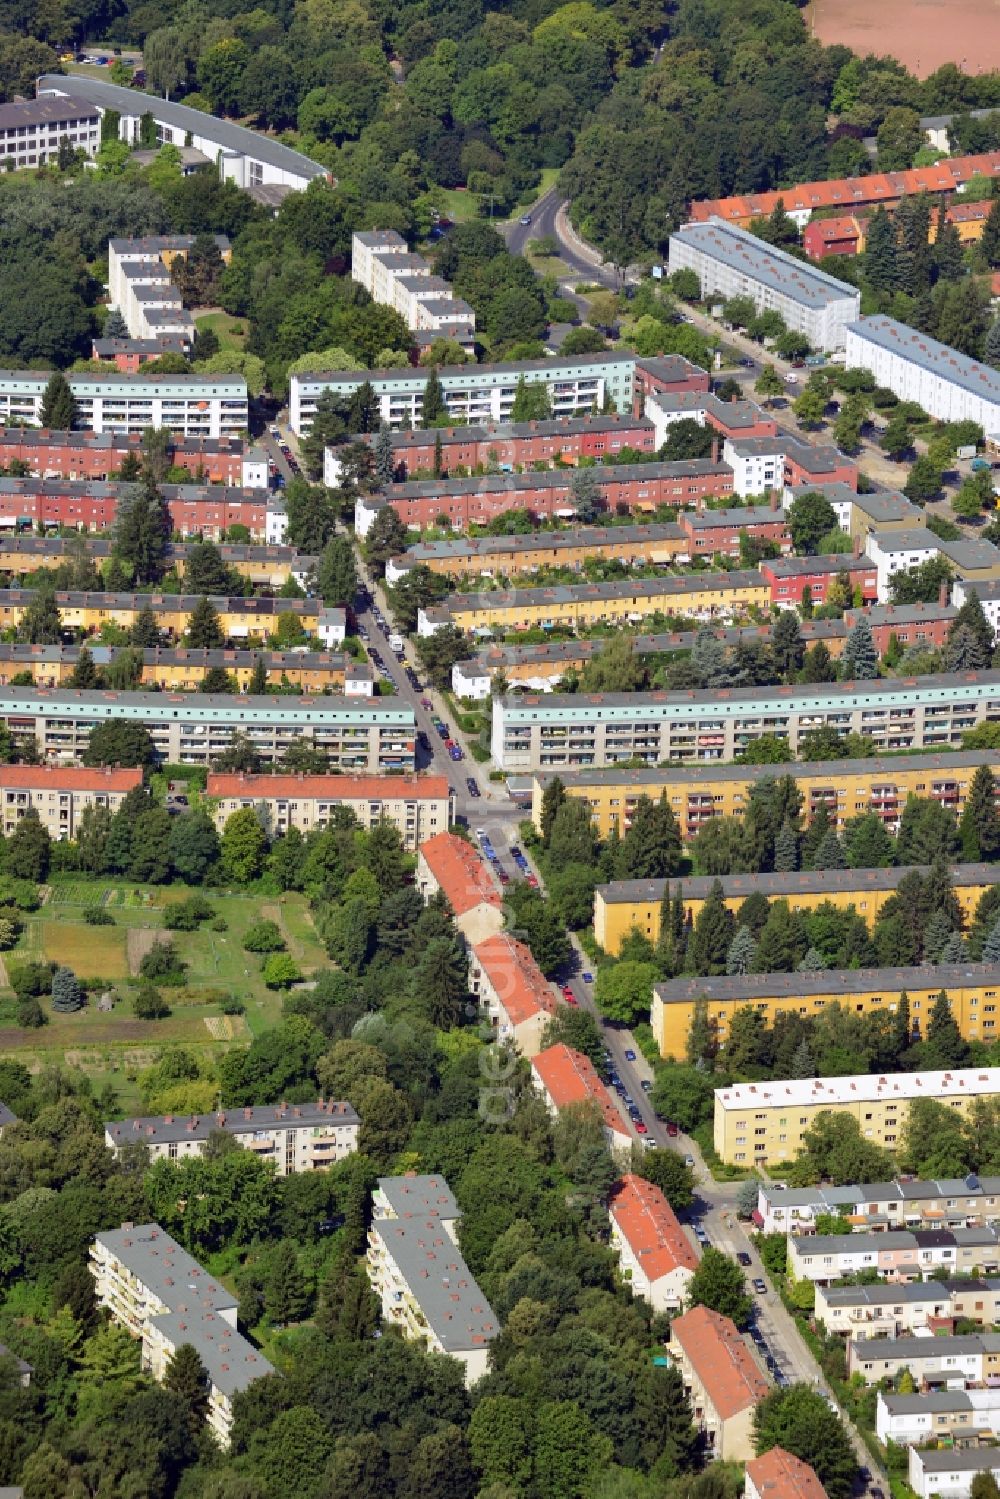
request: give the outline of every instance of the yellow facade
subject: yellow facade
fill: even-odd
[[[694,837],[705,822],[716,816],[744,816],[754,784],[764,776],[793,776],[803,797],[802,817],[807,823],[823,801],[837,826],[862,813],[876,812],[891,829],[897,825],[908,794],[939,800],[960,815],[976,767],[997,757],[981,753],[960,753],[953,755],[904,756],[885,760],[797,763],[753,768],[709,763],[695,767],[667,766],[645,772],[604,770],[597,779],[586,780],[586,773],[565,776],[566,793],[589,802],[595,832],[605,840],[614,828],[621,835],[627,830],[640,795],[658,801],[664,792],[685,840]],[[544,780],[536,775],[532,795],[532,819],[540,831]]]
[[[236,571],[250,580],[256,586],[277,591],[292,577],[293,567],[302,568],[302,559],[290,549],[280,549],[285,555],[268,555],[268,548],[262,547],[247,549],[260,555],[242,556],[229,563]],[[40,570],[58,568],[68,560],[65,552],[54,548],[50,551],[28,551],[0,537],[0,572],[19,579]],[[167,564],[183,579],[187,563],[183,552],[175,548],[167,557]],[[101,558],[94,558],[99,567]]]
[[[901,991],[907,991],[912,1025],[924,1034],[935,997],[945,988],[954,1018],[964,1038],[989,1043],[1000,1037],[1000,970],[987,977],[979,964],[962,968],[940,968],[839,971],[835,974],[790,974],[752,975],[741,981],[706,979],[673,981],[654,990],[651,1020],[654,1035],[662,1057],[683,1060],[697,1000],[706,998],[708,1016],[720,1045],[725,1045],[734,1013],[749,1004],[760,1013],[769,1028],[779,1014],[797,1014],[810,1019],[835,1002],[853,1013],[895,1012]],[[717,991],[728,986],[735,992],[730,996]],[[685,989],[684,997],[670,997]]]
[[[181,691],[199,691],[206,672],[213,666],[221,666],[237,681],[240,692],[248,691],[254,670],[253,662],[236,662],[223,658],[208,660],[199,655],[187,661],[167,650],[144,662],[139,682],[142,687]],[[264,665],[272,684],[286,683],[301,688],[305,695],[343,692],[345,679],[344,658],[338,655],[297,657],[293,654],[264,653]],[[54,688],[68,686],[75,667],[75,656],[63,656],[56,659],[35,658],[0,661],[0,687],[8,685],[13,677],[30,672],[33,686]]]
[[[815,874],[745,875],[722,878],[724,904],[735,914],[749,895],[757,891],[771,900],[785,900],[792,911],[810,911],[822,904],[830,904],[842,911],[852,906],[872,929],[884,905],[895,894],[895,883],[907,869],[830,871]],[[653,891],[631,894],[628,899],[614,898],[615,885],[596,890],[594,909],[594,936],[604,951],[616,957],[627,934],[636,929],[655,944],[660,932],[661,898]],[[1000,882],[1000,866],[978,865],[956,866],[952,871],[955,894],[961,907],[964,925],[970,925],[983,892]],[[672,899],[681,895],[686,916],[695,921],[705,902],[704,878],[693,881],[697,893],[692,893],[681,877],[669,882]],[[626,882],[620,889],[627,892],[637,882]]]
[[[909,1110],[909,1098],[892,1090],[891,1076],[886,1087],[877,1090],[877,1096],[866,1096],[864,1079],[856,1081],[857,1097],[842,1100],[819,1095],[816,1100],[800,1101],[794,1096],[801,1084],[759,1084],[753,1097],[746,1086],[716,1090],[713,1133],[714,1149],[724,1163],[746,1167],[766,1162],[774,1164],[792,1160],[801,1149],[803,1137],[823,1111],[852,1116],[867,1143],[895,1152],[899,1147]],[[930,1081],[941,1074],[928,1074],[928,1095],[963,1116],[978,1097],[996,1097],[995,1089],[977,1092],[973,1083],[954,1096],[930,1087]],[[789,1096],[782,1101],[772,1102],[768,1094],[786,1091]]]
[[[641,538],[629,541],[615,540],[611,532],[608,541],[589,541],[585,544],[553,546],[542,531],[535,546],[504,549],[499,539],[488,548],[471,554],[431,556],[418,546],[414,560],[436,573],[453,577],[478,577],[485,571],[512,574],[544,568],[579,567],[589,558],[668,565],[675,557],[689,557],[692,543],[688,536]],[[561,541],[566,533],[560,533]]]
[[[155,614],[158,630],[178,640],[187,632],[191,612],[199,601],[191,596],[149,595],[74,594],[56,596],[63,629],[88,635],[97,634],[106,622],[129,630],[143,610],[150,609]],[[279,615],[271,610],[271,601],[258,601],[259,613],[254,610],[254,600],[214,601],[223,635],[229,639],[264,639],[276,629]],[[283,612],[294,612],[307,634],[316,631],[323,606],[321,600],[283,600],[287,608]],[[11,599],[8,595],[0,604],[0,629],[16,628],[33,596],[31,591],[24,591],[24,598]]]
[[[734,583],[732,587],[713,586],[701,588],[691,582],[698,574],[687,574],[684,589],[675,592],[629,593],[590,596],[582,589],[522,591],[512,600],[499,591],[493,601],[488,593],[454,598],[447,605],[447,620],[465,633],[480,629],[494,629],[501,632],[560,624],[570,628],[584,628],[604,622],[625,623],[656,613],[679,613],[705,617],[731,617],[748,612],[753,607],[768,608],[771,587],[762,579],[758,584]]]

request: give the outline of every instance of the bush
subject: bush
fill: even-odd
[[[276,923],[270,920],[263,920],[250,927],[245,935],[242,945],[246,951],[258,953],[272,953],[284,951],[286,944]]]
[[[267,987],[273,989],[287,989],[301,978],[301,973],[293,959],[287,953],[276,953],[266,958],[262,968],[262,976]]]
[[[215,909],[203,895],[195,893],[180,902],[168,907],[164,919],[164,927],[169,930],[188,931],[196,930],[201,923],[215,917]]]
[[[228,922],[224,917],[220,916],[211,922],[211,930],[219,933],[228,931]]]
[[[115,924],[113,916],[104,908],[99,906],[85,908],[83,915],[83,919],[86,924],[93,926],[107,926]]]
[[[186,966],[180,958],[173,941],[169,940],[165,942],[157,942],[143,957],[140,963],[140,974],[141,978],[173,986],[183,985]]]
[[[167,1017],[170,1013],[170,1007],[156,986],[151,983],[142,983],[133,1002],[133,1009],[136,1017],[145,1020],[153,1020]]]
[[[245,1014],[246,1010],[245,1003],[236,996],[229,996],[221,1002],[220,1008],[223,1014],[228,1015],[240,1015]]]
[[[48,1023],[48,1019],[38,999],[33,997],[29,997],[19,1001],[17,1005],[17,1024],[24,1028],[39,1028]]]
[[[55,964],[36,961],[32,961],[17,966],[9,965],[8,972],[12,986],[18,999],[38,998],[50,992]]]
[[[8,876],[0,876],[0,905],[15,905],[20,911],[29,912],[36,911],[40,907],[41,901],[37,887],[33,882]]]
[[[15,946],[23,929],[23,925],[12,908],[0,907],[0,951],[8,951]]]

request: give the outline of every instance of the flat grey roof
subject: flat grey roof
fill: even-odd
[[[1000,987],[996,964],[969,963],[913,967],[825,970],[818,973],[782,973],[675,979],[655,986],[654,991],[664,1004],[685,1003],[703,996],[710,1002],[743,998],[752,1001],[765,997],[808,997],[819,994],[850,995],[871,989],[897,994],[904,990],[935,990],[995,983]]]
[[[448,1220],[459,1218],[460,1211],[450,1187],[441,1174],[410,1174],[396,1177],[380,1177],[377,1184],[391,1211],[399,1218],[436,1216]]]
[[[148,111],[156,119],[197,136],[208,137],[224,148],[307,178],[325,177],[330,175],[325,167],[271,138],[182,104],[167,101],[157,96],[93,79],[74,76],[70,81],[62,75],[44,74],[37,81],[38,93],[64,92],[68,86],[72,88],[74,97],[127,116],[140,116]]]
[[[725,898],[745,897],[757,892],[775,900],[795,894],[854,891],[862,895],[867,891],[895,890],[903,878],[914,872],[925,873],[928,866],[896,866],[889,868],[875,868],[742,874],[720,877],[698,876],[676,877],[671,880],[636,880],[620,881],[598,886],[597,891],[606,904],[658,903],[669,885],[674,893],[695,900],[707,898],[716,884],[720,884]],[[953,866],[951,872],[955,884],[1000,884],[1000,869],[995,864],[980,863]]]
[[[946,1335],[931,1337],[904,1337],[896,1339],[854,1339],[854,1362],[867,1358],[886,1359],[939,1357],[980,1352],[984,1350],[984,1336],[979,1334],[969,1335]],[[1000,1450],[996,1458],[1000,1463]]]
[[[174,1347],[187,1343],[192,1345],[199,1355],[212,1384],[230,1397],[244,1390],[257,1379],[276,1372],[273,1366],[260,1351],[219,1315],[172,1311],[150,1318],[151,1324],[161,1331]]]
[[[882,314],[862,318],[848,325],[848,331],[915,364],[924,370],[984,400],[1000,404],[1000,373],[917,330]]]
[[[920,510],[901,493],[896,491],[879,491],[870,493],[852,495],[854,505],[876,522],[883,522],[912,516],[916,521],[921,514]]]
[[[465,379],[483,385],[482,377],[507,374],[516,378],[519,374],[537,371],[556,379],[572,377],[573,372],[584,374],[591,368],[625,366],[630,370],[656,361],[638,361],[632,353],[610,350],[605,352],[550,359],[533,359],[475,364],[444,365],[437,368],[439,377],[443,382]],[[332,384],[371,382],[377,389],[380,380],[396,380],[406,377],[426,384],[430,369],[406,366],[381,370],[311,371],[291,376],[305,389]],[[678,379],[682,366],[687,372],[698,369],[687,361],[677,357]]]
[[[93,118],[97,113],[96,105],[84,96],[82,89],[71,95],[65,94],[57,98],[50,96],[0,105],[0,129],[55,123],[83,118]]]
[[[843,571],[849,574],[877,571],[875,563],[867,556],[855,556],[851,554],[836,554],[799,557],[787,556],[762,560],[762,570],[776,579],[811,575],[834,574]]]
[[[715,216],[705,222],[692,222],[682,225],[671,237],[688,243],[701,252],[806,307],[817,310],[848,298],[860,305],[860,294],[857,289],[805,263]]]
[[[141,1225],[131,1225],[99,1232],[95,1238],[166,1306],[178,1311],[194,1312],[236,1310],[238,1299],[212,1276],[180,1245],[155,1222]]]
[[[436,1334],[446,1352],[459,1352],[486,1346],[499,1332],[499,1324],[489,1304],[469,1270],[459,1249],[448,1233],[441,1217],[414,1217],[376,1220],[372,1228],[382,1239],[432,1331]]]
[[[202,1115],[154,1116],[106,1122],[104,1128],[115,1144],[181,1141],[185,1139],[207,1140],[213,1130],[224,1130],[227,1134],[240,1135],[254,1130],[309,1129],[356,1125],[360,1123],[359,1117],[349,1103],[332,1101],[292,1105],[262,1105]]]
[[[735,526],[743,528],[758,525],[783,523],[787,520],[782,506],[757,505],[752,506],[709,509],[692,513],[683,512],[683,529],[699,530],[725,526]],[[643,530],[648,528],[636,527]]]

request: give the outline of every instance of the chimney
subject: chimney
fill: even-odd
[[[949,585],[947,581],[943,581],[940,585],[939,591],[938,602],[942,608],[947,606],[949,601]]]
[[[780,507],[780,498],[778,492],[773,490],[769,494],[769,508],[773,511],[777,511]]]
[[[862,554],[862,539],[860,536],[854,538],[852,550],[852,554],[854,558],[860,558]]]
[[[718,435],[712,438],[711,453],[711,460],[713,464],[717,464],[719,460],[719,442]]]

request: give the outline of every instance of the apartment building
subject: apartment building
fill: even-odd
[[[135,146],[140,143],[143,120],[151,116],[156,126],[157,143],[193,148],[218,167],[219,176],[276,207],[284,191],[303,191],[311,181],[321,177],[331,181],[328,169],[269,136],[188,106],[128,87],[117,86],[94,77],[43,75],[37,81],[38,97],[63,96],[71,87],[73,95],[95,106],[102,116],[117,117],[119,139]],[[263,189],[277,190],[269,198]]]
[[[458,1213],[451,1192],[440,1178],[380,1178],[373,1200],[374,1215],[368,1237],[367,1269],[372,1288],[381,1299],[383,1323],[398,1328],[404,1337],[430,1350],[455,1358],[464,1366],[466,1384],[470,1387],[489,1371],[489,1344],[500,1330],[496,1317],[458,1250],[454,1226]],[[442,1213],[434,1210],[434,1202],[441,1201]]]
[[[666,564],[689,559],[691,546],[686,528],[676,523],[613,527],[588,527],[536,532],[510,537],[463,537],[452,540],[419,542],[386,563],[386,582],[394,586],[416,566],[426,566],[431,572],[460,579],[525,573],[548,567],[571,568],[580,572],[589,557],[635,564]],[[778,529],[784,529],[779,517]],[[773,525],[774,512],[769,513]]]
[[[810,259],[818,259],[830,254],[857,255],[863,253],[867,245],[868,217],[857,213],[826,219],[812,219],[805,227],[802,234],[802,245]],[[953,200],[945,209],[945,223],[955,226],[962,244],[977,243],[982,237],[991,205],[990,200],[967,203]],[[928,242],[932,244],[937,240],[937,215],[933,215],[929,227]]]
[[[919,755],[825,762],[794,762],[780,766],[712,765],[679,764],[640,770],[614,768],[557,773],[567,794],[588,800],[595,830],[603,841],[614,829],[621,836],[629,829],[639,798],[665,798],[676,816],[683,839],[690,840],[713,816],[744,816],[755,785],[776,775],[792,777],[803,796],[803,817],[809,822],[824,803],[830,818],[840,829],[853,816],[874,811],[891,831],[897,829],[909,794],[933,799],[961,814],[976,769],[996,764],[991,751],[964,751],[946,755]],[[532,782],[532,817],[540,827],[541,799],[555,772],[536,773]]]
[[[780,1447],[775,1447],[746,1464],[744,1499],[823,1499],[826,1493],[813,1467]]]
[[[904,1368],[908,1368],[918,1386],[930,1388],[963,1388],[967,1383],[984,1384],[1000,1375],[1000,1334],[978,1333],[960,1336],[920,1337],[892,1339],[853,1339],[848,1348],[848,1366],[850,1375],[861,1374],[866,1384],[875,1385],[885,1378],[894,1379]]]
[[[873,604],[879,596],[877,565],[871,558],[837,554],[828,556],[806,557],[785,556],[761,559],[760,572],[770,584],[770,603],[780,609],[796,609],[802,607],[808,597],[816,607],[828,603],[834,585],[846,584],[852,598],[859,595],[863,606]]]
[[[142,769],[99,768],[81,769],[48,765],[1,765],[0,770],[0,804],[3,836],[9,838],[25,815],[33,811],[53,841],[66,841],[75,838],[80,819],[86,807],[103,807],[112,813],[116,812],[129,792],[142,786]]]
[[[1000,1476],[1000,1448],[988,1446],[955,1450],[926,1450],[912,1445],[909,1449],[907,1481],[919,1499],[935,1499],[940,1496],[950,1499],[970,1499],[973,1481],[978,1474],[989,1474],[996,1481]]]
[[[649,1303],[655,1312],[680,1311],[686,1303],[689,1286],[698,1263],[698,1257],[661,1189],[635,1174],[626,1173],[611,1191],[608,1210],[611,1232],[611,1246],[619,1259],[619,1273],[635,1294]]]
[[[393,230],[376,230],[369,232],[355,232],[352,237],[352,279],[365,287],[374,301],[391,307],[402,316],[411,332],[427,335],[452,339],[470,349],[474,346],[475,314],[470,305],[456,295],[448,282],[433,274],[430,264],[421,256],[411,254],[405,240]]]
[[[990,1330],[1000,1317],[1000,1279],[963,1279],[953,1281],[932,1280],[894,1284],[884,1283],[862,1286],[816,1285],[814,1317],[829,1330],[851,1338],[953,1335],[957,1320],[976,1322],[985,1330]]]
[[[753,1219],[764,1233],[809,1232],[819,1215],[836,1214],[849,1218],[854,1229],[875,1231],[886,1228],[976,1227],[1000,1218],[1000,1176],[979,1176],[973,1173],[964,1178],[923,1181],[909,1179],[876,1184],[782,1189],[762,1182]]]
[[[495,1039],[501,1044],[510,1043],[521,1056],[532,1058],[542,1049],[546,1026],[558,1008],[553,986],[545,978],[527,946],[508,933],[501,931],[472,946],[469,953],[470,966],[469,986],[492,1025]]]
[[[632,1137],[606,1086],[601,1082],[590,1058],[560,1042],[540,1052],[531,1059],[532,1081],[545,1102],[550,1114],[556,1116],[566,1107],[577,1105],[595,1105],[603,1120],[605,1140],[612,1153],[619,1156],[631,1153]]]
[[[418,529],[449,524],[454,531],[465,531],[471,523],[484,524],[511,510],[528,510],[535,516],[571,521],[576,513],[571,472],[559,468],[538,471],[412,482],[391,486],[380,496],[360,495],[355,504],[355,528],[360,537],[366,536],[379,512],[390,504],[407,528]],[[719,498],[733,494],[732,468],[709,458],[667,463],[618,464],[593,470],[607,512],[652,512],[659,506],[699,506],[706,497]]]
[[[698,513],[684,512],[678,517],[678,523],[689,539],[689,548],[691,557],[713,557],[717,554],[737,560],[741,554],[740,537],[745,536],[750,540],[773,544],[783,554],[791,551],[792,543],[785,513],[775,504],[737,507],[725,509],[706,509]]]
[[[671,1321],[668,1351],[677,1366],[690,1401],[695,1425],[702,1433],[708,1459],[746,1463],[754,1455],[753,1414],[756,1405],[770,1392],[770,1385],[745,1340],[741,1337],[732,1320],[700,1305]]]
[[[237,1300],[157,1224],[129,1225],[97,1234],[90,1250],[90,1268],[98,1303],[142,1345],[142,1367],[161,1383],[171,1358],[181,1344],[193,1345],[209,1376],[206,1422],[223,1447],[230,1445],[234,1398],[257,1379],[276,1373],[269,1361],[237,1331]]]
[[[176,260],[186,258],[196,241],[193,235],[149,236],[134,239],[114,237],[109,241],[109,305],[117,309],[127,324],[130,336],[133,340],[154,339],[164,334],[177,335],[188,348],[194,342],[195,326],[171,278],[171,269]],[[231,244],[226,236],[216,235],[214,239],[224,263],[231,261]]]
[[[758,436],[738,434],[728,438],[723,445],[722,458],[733,470],[733,492],[742,497],[787,490],[804,484],[813,487],[821,485],[842,484],[851,490],[857,487],[857,468],[853,462],[832,445],[806,443],[787,434],[775,436]]]
[[[141,338],[126,338],[93,339],[90,358],[111,364],[121,373],[136,373],[146,364],[168,353],[187,355],[189,344],[187,337],[179,333],[163,333]]]
[[[172,694],[7,687],[0,690],[0,718],[17,741],[34,739],[42,762],[65,765],[79,762],[95,726],[114,720],[136,721],[147,728],[161,762],[208,766],[240,735],[247,737],[263,760],[269,763],[281,760],[293,743],[306,739],[328,754],[330,767],[372,774],[415,770],[415,720],[412,708],[398,701],[329,696],[299,699],[288,696],[238,696],[226,694]]]
[[[956,570],[967,586],[1000,580],[1000,548],[981,538],[962,538],[952,541],[942,540],[926,527],[917,526],[885,532],[876,531],[868,535],[865,542],[866,553],[876,565],[878,578],[878,599],[883,603],[891,597],[891,583],[896,574],[908,572],[935,557],[942,557]]]
[[[187,633],[192,615],[205,596],[161,593],[115,593],[59,590],[54,593],[64,632],[75,631],[85,635],[98,633],[103,625],[110,622],[129,630],[143,611],[153,612],[160,633],[176,641]],[[217,613],[220,628],[228,640],[263,640],[274,631],[279,615],[294,614],[303,632],[323,638],[325,631],[334,628],[342,611],[326,610],[319,598],[234,597],[210,596],[210,602]],[[34,589],[0,589],[0,628],[15,629],[36,596]]]
[[[853,287],[801,261],[718,216],[681,225],[669,238],[669,272],[690,268],[699,276],[702,298],[748,296],[758,311],[778,311],[789,329],[800,332],[814,348],[831,351],[844,348],[846,327],[860,315],[860,293]]]
[[[882,1390],[878,1391],[875,1430],[883,1445],[893,1442],[900,1446],[939,1444],[975,1448],[980,1440],[995,1441],[1000,1434],[1000,1390],[971,1388],[930,1390],[910,1395],[899,1395]]]
[[[479,851],[465,840],[450,832],[443,831],[419,845],[417,867],[417,886],[426,901],[440,891],[448,902],[457,926],[469,945],[473,946],[500,933],[503,927],[502,901],[500,891]]]
[[[758,873],[720,877],[693,876],[673,881],[659,880],[619,881],[597,887],[594,905],[594,936],[604,951],[616,957],[626,937],[636,930],[655,944],[659,938],[663,898],[669,888],[672,899],[681,898],[686,917],[693,922],[716,886],[721,886],[723,903],[734,915],[751,894],[763,895],[769,900],[784,900],[792,911],[813,911],[820,905],[831,905],[841,910],[852,908],[872,928],[882,909],[908,874],[926,872],[926,866],[895,866],[889,869],[855,869]],[[1000,869],[994,864],[953,865],[952,876],[964,923],[968,925],[985,890],[1000,884]]]
[[[96,156],[100,144],[101,120],[99,111],[84,96],[67,94],[56,98],[43,98],[16,101],[0,105],[0,160],[3,170],[17,170],[41,167],[58,160],[61,148],[65,145],[89,158]]]
[[[648,416],[633,416],[626,411],[607,414],[586,414],[575,419],[538,420],[518,423],[491,422],[475,426],[437,428],[433,431],[399,430],[390,433],[398,479],[432,474],[438,454],[444,477],[458,469],[511,472],[526,466],[577,463],[582,457],[603,462],[627,449],[651,454],[660,444],[654,423]],[[324,482],[334,488],[341,478],[337,447],[324,450]],[[373,445],[375,436],[360,439]]]
[[[94,432],[139,433],[150,427],[166,428],[187,438],[222,439],[243,434],[248,426],[248,397],[245,378],[235,375],[127,375],[116,373],[69,373],[67,378],[79,410],[79,425]],[[51,371],[0,371],[0,420],[6,425],[40,425],[42,402]]]
[[[72,479],[105,480],[120,469],[128,456],[142,462],[142,435],[138,433],[59,431],[35,427],[0,427],[0,466],[8,468],[14,460],[27,465],[30,473],[40,478],[61,477]],[[187,438],[172,433],[166,455],[171,466],[188,468],[192,481],[246,488],[267,487],[267,462],[238,435],[223,439]]]
[[[994,629],[995,634],[1000,635],[1000,580],[973,581],[960,577],[955,580],[952,586],[953,601],[959,607],[974,595],[978,599],[987,619]]]
[[[944,1269],[949,1275],[996,1276],[1000,1266],[1000,1230],[993,1224],[978,1228],[918,1230],[788,1238],[789,1272],[795,1279],[827,1284],[862,1272],[875,1272],[883,1281],[908,1282]],[[945,1339],[926,1339],[940,1349]],[[857,1338],[851,1344],[852,1351],[858,1348]]]
[[[744,688],[681,692],[527,695],[498,698],[493,713],[491,748],[496,767],[512,772],[598,769],[638,757],[651,767],[666,761],[699,763],[731,761],[754,740],[768,734],[788,738],[791,755],[798,755],[802,736],[827,724],[843,735],[854,732],[870,737],[878,751],[959,749],[964,733],[980,723],[1000,719],[1000,671],[932,675],[914,679],[833,683],[816,687]],[[927,761],[928,779],[935,766]]]
[[[917,330],[888,317],[876,314],[850,323],[846,335],[846,360],[848,367],[871,371],[879,385],[892,390],[901,400],[917,402],[930,416],[942,421],[974,420],[987,434],[1000,431],[1000,373]]]
[[[681,613],[699,620],[733,619],[765,604],[769,590],[760,572],[736,569],[717,573],[697,572],[654,579],[488,591],[470,594],[453,594],[440,605],[429,605],[418,611],[417,636],[429,636],[450,625],[468,634],[492,629],[502,632],[559,626],[583,630],[602,623],[629,624],[649,615]]]
[[[221,668],[234,679],[240,692],[249,691],[258,665],[262,666],[270,682],[298,687],[303,694],[333,694],[370,698],[374,696],[373,668],[337,653],[235,649],[157,648],[143,650],[139,685],[163,691],[199,692],[208,671]],[[0,686],[7,686],[27,672],[36,688],[69,687],[82,650],[87,649],[99,671],[109,667],[126,651],[136,648],[93,644],[82,646],[0,644]]]
[[[961,193],[973,178],[1000,176],[1000,151],[946,158],[929,166],[889,173],[874,173],[867,176],[816,181],[768,192],[696,201],[691,204],[691,218],[698,222],[719,218],[727,223],[747,227],[753,219],[768,216],[779,203],[801,229],[818,209],[842,208],[847,212],[880,206],[895,208],[904,196],[927,192],[936,195]]]
[[[490,696],[493,678],[501,672],[511,685],[532,692],[553,691],[569,667],[578,671],[606,645],[602,639],[539,642],[531,645],[486,644],[452,668],[452,686],[458,696],[480,699]],[[901,644],[918,643],[937,647],[944,644],[958,609],[950,603],[868,606],[864,609],[879,653],[884,654],[894,634]],[[843,618],[803,620],[799,626],[806,649],[822,639],[834,658],[840,657],[859,611],[847,610]],[[698,631],[632,635],[632,647],[639,657],[692,650]],[[713,633],[728,649],[747,642],[768,643],[773,629],[770,623],[714,628]],[[729,510],[718,512],[706,511],[702,517],[683,512],[678,523],[692,535],[692,548],[701,549],[702,523],[709,532],[715,518],[738,514]]]
[[[105,531],[113,525],[122,499],[133,491],[134,486],[118,482],[0,477],[0,529],[13,534],[29,526],[62,527],[88,531]],[[164,485],[159,488],[169,511],[172,529],[182,535],[220,541],[233,526],[246,526],[255,542],[281,541],[288,526],[282,501],[262,486],[246,489],[212,485]]]
[[[546,385],[554,419],[577,418],[609,405],[623,414],[632,411],[637,359],[630,353],[607,352],[562,359],[542,359],[490,364],[471,364],[440,367],[437,371],[448,413],[458,421],[476,425],[491,421],[509,422],[519,382]],[[430,371],[409,367],[391,370],[293,374],[290,378],[289,419],[293,432],[302,437],[310,430],[318,398],[325,389],[348,400],[361,384],[370,383],[378,403],[380,420],[395,428],[421,426],[423,395]],[[685,361],[679,361],[703,389],[707,374]]]
[[[222,1132],[258,1158],[272,1163],[278,1176],[327,1169],[356,1151],[361,1120],[349,1103],[320,1100],[314,1103],[266,1105],[240,1108],[206,1115],[144,1117],[105,1123],[105,1144],[118,1155],[128,1144],[145,1144],[152,1162],[162,1159],[179,1160],[202,1156],[213,1133]]]
[[[429,775],[382,776],[209,774],[205,795],[214,803],[214,821],[220,833],[233,813],[247,807],[263,807],[274,836],[295,828],[302,834],[327,828],[339,808],[347,808],[366,831],[386,820],[399,830],[405,847],[414,852],[419,844],[450,827],[453,795],[446,777]]]
[[[796,499],[809,492],[819,491],[828,500],[835,512],[838,527],[849,535],[854,543],[862,549],[871,533],[922,527],[924,523],[924,512],[898,491],[880,490],[869,493],[857,493],[851,485],[840,482],[819,484],[804,481],[795,485],[785,485],[785,503],[790,506]]]
[[[775,419],[750,400],[725,401],[710,391],[685,390],[676,392],[659,392],[645,396],[644,413],[655,429],[655,447],[659,448],[669,437],[671,427],[680,420],[695,420],[702,426],[708,426],[726,438],[751,437],[775,437],[778,431]]]

